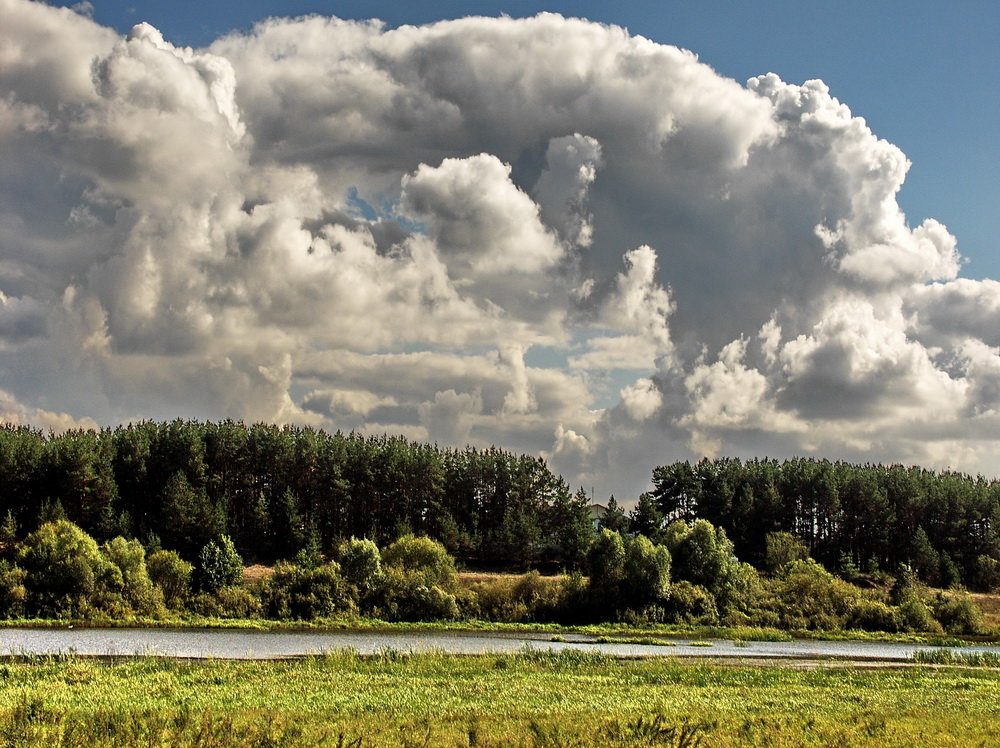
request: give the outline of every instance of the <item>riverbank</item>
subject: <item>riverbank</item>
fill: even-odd
[[[140,629],[204,629],[303,632],[411,632],[456,631],[511,633],[537,633],[555,636],[580,634],[596,637],[628,638],[667,637],[696,640],[709,639],[778,642],[800,639],[822,641],[847,641],[919,644],[934,646],[964,646],[972,644],[1000,644],[1000,636],[948,636],[937,634],[894,633],[851,630],[844,631],[786,630],[756,627],[696,626],[658,624],[600,623],[574,626],[548,623],[516,623],[473,620],[426,622],[393,622],[368,618],[331,618],[302,621],[218,618],[197,616],[171,616],[159,618],[140,617],[72,619],[0,619],[0,628],[78,629],[99,628]]]
[[[42,744],[72,746],[117,744],[343,746],[363,747],[416,745],[492,746],[693,744],[699,736],[708,745],[875,745],[882,746],[996,744],[1000,737],[996,706],[1000,701],[1000,671],[991,669],[818,667],[806,669],[693,662],[672,659],[622,661],[580,652],[456,657],[436,654],[407,655],[395,651],[368,657],[340,652],[291,662],[180,662],[149,657],[109,663],[81,658],[41,659],[0,664],[0,731],[12,745]]]

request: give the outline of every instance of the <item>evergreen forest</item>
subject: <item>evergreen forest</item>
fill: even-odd
[[[334,434],[303,427],[178,421],[49,434],[18,425],[0,428],[0,615],[9,618],[123,618],[183,611],[205,616],[304,620],[357,614],[390,620],[478,619],[576,623],[600,620],[813,629],[985,633],[983,618],[964,588],[988,591],[1000,585],[1000,482],[949,472],[804,459],[680,462],[654,469],[652,487],[627,514],[612,497],[596,525],[584,490],[574,491],[540,459],[496,449],[445,449],[400,438]],[[466,568],[525,572],[526,576],[458,583],[455,564]],[[242,577],[246,564],[266,565],[268,574],[248,585]],[[538,570],[565,572],[559,577],[539,576]]]

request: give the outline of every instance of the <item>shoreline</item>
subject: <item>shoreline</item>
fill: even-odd
[[[687,640],[707,639],[776,642],[800,640],[865,642],[957,647],[1000,645],[1000,636],[979,636],[876,632],[853,630],[786,630],[750,627],[653,625],[605,623],[570,625],[547,623],[519,623],[472,620],[427,622],[393,622],[376,619],[319,619],[312,621],[260,619],[227,619],[204,617],[172,618],[84,619],[0,619],[0,629],[117,629],[214,630],[331,633],[425,632],[450,632],[604,636],[613,637],[668,637]]]

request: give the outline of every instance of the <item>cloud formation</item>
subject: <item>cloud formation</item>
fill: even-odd
[[[122,38],[82,14],[25,0],[0,0],[0,347],[2,418],[54,427],[180,416],[297,422],[332,428],[396,432],[445,444],[495,444],[545,455],[572,482],[629,500],[645,487],[654,464],[709,454],[808,454],[866,460],[902,460],[990,473],[1000,425],[1000,283],[963,279],[956,240],[933,218],[912,227],[895,202],[909,162],[817,81],[791,85],[768,73],[742,84],[719,76],[692,53],[629,35],[624,29],[546,14],[526,20],[473,18],[399,29],[329,18],[271,19],[198,50],[176,47],[146,23]]]

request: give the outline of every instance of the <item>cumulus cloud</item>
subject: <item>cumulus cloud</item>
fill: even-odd
[[[854,459],[912,460],[988,472],[1000,421],[1000,283],[962,278],[957,240],[934,218],[907,219],[895,200],[909,165],[904,153],[878,136],[820,81],[788,83],[769,73],[741,84],[718,75],[689,52],[630,35],[624,29],[546,14],[524,20],[476,18],[397,28],[321,17],[271,19],[200,49],[181,48],[143,22],[123,38],[93,22],[84,3],[74,12],[24,0],[0,0],[0,346],[1,418],[55,428],[174,416],[258,419],[373,432],[388,430],[445,444],[495,444],[545,455],[571,481],[626,499],[644,489],[654,464],[707,454],[817,454]]]
[[[66,413],[49,411],[24,405],[9,393],[4,391],[0,391],[0,422],[20,426],[30,426],[57,433],[61,433],[73,429],[95,429],[100,427],[94,420],[87,418],[78,419]]]

